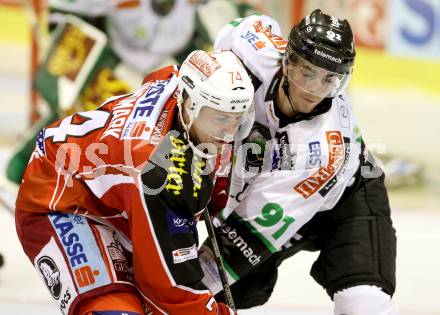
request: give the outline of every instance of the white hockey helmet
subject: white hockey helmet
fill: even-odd
[[[241,118],[233,135],[227,135],[218,131],[214,131],[210,121],[205,121],[206,127],[205,131],[215,138],[232,140],[231,137],[237,140],[245,138],[248,134],[252,126],[254,118],[254,110],[253,103],[254,89],[251,81],[241,61],[230,51],[223,50],[210,53],[200,50],[196,50],[189,55],[183,63],[180,69],[178,86],[179,92],[179,98],[178,103],[180,107],[183,103],[183,97],[185,93],[190,97],[190,105],[185,109],[190,119],[189,123],[184,125],[188,131],[192,124],[206,107],[219,112],[228,113],[242,114]]]

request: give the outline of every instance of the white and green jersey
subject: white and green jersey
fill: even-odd
[[[279,87],[281,59],[287,43],[281,36],[280,28],[276,21],[264,15],[253,15],[243,19],[236,19],[221,30],[215,44],[216,48],[230,49],[239,56],[249,71],[256,89],[255,98],[256,122],[248,138],[236,153],[235,165],[232,172],[228,201],[223,213],[226,217],[231,214],[221,228],[222,237],[229,241],[234,257],[223,257],[230,277],[236,280],[246,272],[243,264],[252,269],[256,265],[288,243],[291,238],[302,238],[296,232],[318,212],[331,210],[340,199],[345,189],[354,183],[354,176],[360,166],[361,145],[362,140],[353,111],[345,95],[341,94],[333,99],[326,99],[330,109],[308,119],[298,119],[278,118],[274,102]],[[215,291],[220,289],[215,282],[206,252],[202,249],[201,254],[206,276],[205,281],[211,284],[209,288]],[[258,144],[255,148],[264,147],[262,154],[243,154],[253,144]],[[240,233],[244,226],[253,233]],[[254,235],[263,246],[254,242]],[[254,172],[250,171],[253,166]]]

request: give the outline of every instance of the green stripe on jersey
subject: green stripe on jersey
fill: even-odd
[[[223,263],[224,267],[231,277],[236,281],[238,281],[240,278],[235,272],[232,268],[226,261],[223,257],[221,258]]]
[[[275,247],[264,235],[257,231],[258,230],[240,216],[236,213],[235,212],[231,214],[236,217],[237,220],[247,226],[251,232],[259,238],[267,248],[270,252],[274,253],[278,251],[277,250]]]

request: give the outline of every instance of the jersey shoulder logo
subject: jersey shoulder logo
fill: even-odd
[[[273,46],[278,52],[283,53],[285,52],[287,45],[288,41],[279,35],[272,33],[272,29],[270,25],[266,26],[264,26],[262,20],[258,20],[252,25],[256,33],[260,33],[264,35],[268,42],[273,45]]]

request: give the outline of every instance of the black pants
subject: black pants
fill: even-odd
[[[302,250],[315,251],[320,251],[320,255],[314,263],[311,269],[311,276],[325,289],[332,299],[334,293],[345,288],[363,284],[380,286],[386,293],[392,295],[395,290],[396,237],[390,216],[390,208],[383,175],[379,178],[367,179],[358,174],[356,183],[346,191],[339,202],[332,210],[319,213],[297,232],[304,237],[300,241],[292,240],[292,246],[283,249],[271,257],[255,270],[235,283],[231,288],[237,307],[242,309],[264,304],[270,297],[277,278],[277,268],[283,261]],[[219,293],[216,298],[223,300],[223,294]]]

